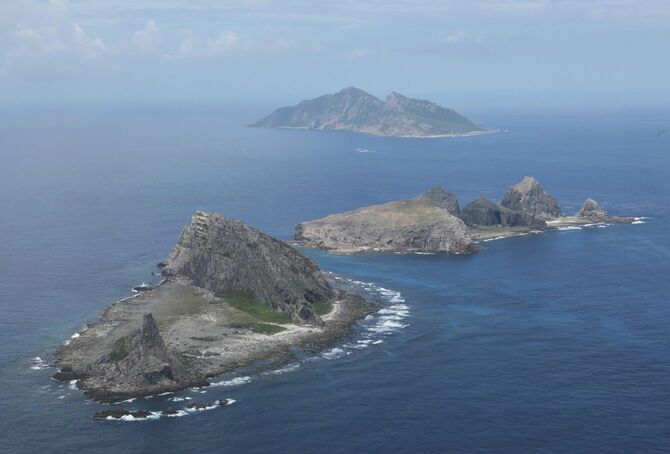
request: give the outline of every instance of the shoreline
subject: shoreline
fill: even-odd
[[[321,350],[350,333],[356,321],[373,312],[374,306],[355,294],[338,292],[330,311],[323,315],[324,328],[289,323],[266,323],[282,330],[272,334],[251,331],[244,323],[254,326],[243,313],[209,292],[194,286],[182,278],[172,278],[164,281],[153,289],[116,302],[104,310],[97,322],[87,324],[86,328],[77,333],[57,349],[54,358],[54,365],[66,373],[59,380],[73,382],[90,398],[100,402],[115,402],[167,392],[175,392],[194,387],[209,386],[211,378],[262,362],[268,363],[256,366],[261,369],[281,366],[295,359],[291,349]],[[102,379],[100,359],[109,353],[117,340],[129,335],[141,326],[141,316],[146,312],[154,312],[167,346],[183,361],[188,363],[189,379],[173,383],[163,383],[152,386],[136,386]]]
[[[342,131],[376,137],[414,139],[432,139],[447,138],[470,137],[498,133],[503,132],[503,130],[497,129],[487,129],[479,131],[474,131],[462,133],[439,134],[429,135],[408,135],[382,134],[363,131],[358,131],[353,129],[343,128],[315,128],[291,126],[280,126],[276,127],[260,127],[266,129],[276,129],[299,130],[322,131]],[[257,128],[260,126],[248,126]]]

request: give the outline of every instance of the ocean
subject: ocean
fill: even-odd
[[[343,132],[253,129],[243,126],[264,114],[268,106],[171,105],[1,110],[0,114],[0,451],[4,453],[47,452],[241,452],[651,453],[670,452],[670,203],[670,131],[670,111],[515,113],[500,111],[467,114],[500,133],[464,138],[438,139],[387,139]],[[378,314],[361,321],[352,334],[324,352],[304,352],[280,370],[247,369],[216,379],[218,386],[123,403],[128,409],[181,409],[186,402],[234,398],[233,406],[145,421],[94,421],[90,415],[106,406],[87,401],[80,391],[49,379],[54,370],[44,366],[52,351],[136,285],[154,280],[155,263],[165,259],[195,209],[209,210],[242,220],[287,241],[296,223],[367,205],[412,197],[437,184],[456,194],[462,206],[481,195],[499,200],[508,186],[531,174],[572,214],[589,195],[612,213],[645,217],[642,223],[560,231],[487,242],[481,252],[470,256],[375,254],[341,256],[303,249],[331,277],[380,304]]]

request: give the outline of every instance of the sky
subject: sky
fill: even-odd
[[[438,99],[450,106],[564,107],[590,105],[628,107],[662,107],[670,105],[670,0],[285,0],[0,0],[0,103],[117,102],[259,100],[292,103],[353,85],[382,98],[392,90],[409,96]]]

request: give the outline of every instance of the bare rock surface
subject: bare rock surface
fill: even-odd
[[[520,182],[512,186],[508,189],[501,202],[501,205],[512,210],[518,211],[544,220],[554,219],[561,215],[561,210],[559,204],[550,194],[546,192],[535,178],[527,176]]]
[[[317,266],[308,258],[289,245],[273,238],[241,222],[210,213],[199,211],[193,216],[192,224],[184,229],[162,272],[167,276],[186,276],[197,286],[217,294],[238,290],[248,290],[271,307],[289,315],[294,322],[322,325],[321,318],[313,311],[312,304],[327,301],[333,298],[334,292]]]
[[[515,227],[524,226],[540,228],[545,226],[545,222],[531,215],[502,206],[484,197],[480,197],[464,207],[460,214],[461,219],[469,226],[479,225],[482,226],[492,226],[497,225],[505,227]]]
[[[441,189],[433,189],[411,200],[393,202],[358,209],[353,211],[332,215],[321,219],[300,224],[295,228],[295,239],[309,246],[340,253],[351,253],[367,251],[396,252],[432,252],[471,253],[477,250],[467,227],[462,220],[449,211],[458,212],[458,203],[454,196]]]

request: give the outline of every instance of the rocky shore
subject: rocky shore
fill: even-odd
[[[292,348],[318,349],[325,346],[349,332],[354,322],[371,311],[371,306],[360,297],[335,290],[315,264],[292,247],[242,223],[209,213],[196,212],[191,225],[185,228],[169,259],[161,266],[165,278],[160,285],[114,304],[105,311],[98,322],[91,325],[59,350],[56,360],[59,370],[53,378],[73,382],[90,397],[100,401],[115,401],[208,385],[208,378],[262,361],[276,365],[293,358]]]
[[[478,251],[482,242],[531,233],[538,233],[556,230],[567,227],[611,223],[634,223],[635,217],[610,215],[589,197],[577,213],[570,216],[563,213],[556,199],[543,189],[539,182],[533,177],[525,177],[521,182],[510,186],[499,204],[482,196],[461,209],[455,195],[438,186],[413,199],[371,206],[303,223],[296,226],[294,236],[295,240],[307,246],[330,252],[345,254],[363,252],[413,252],[466,254]]]

